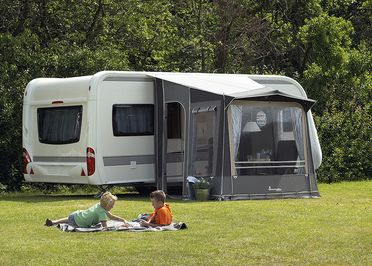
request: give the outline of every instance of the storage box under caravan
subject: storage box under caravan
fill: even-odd
[[[311,197],[318,196],[315,170],[320,166],[322,157],[316,129],[310,110],[315,101],[308,99],[302,87],[295,80],[281,76],[185,73],[121,72],[106,71],[90,76],[58,79],[50,78],[35,79],[27,85],[24,95],[23,118],[23,147],[24,177],[27,182],[78,184],[151,186],[166,190],[170,187],[181,187],[185,197],[188,193],[187,176],[206,177],[211,181],[210,194],[212,198],[221,199],[294,197]]]

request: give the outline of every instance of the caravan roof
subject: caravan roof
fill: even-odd
[[[271,93],[278,90],[283,94],[285,94],[306,99],[307,97],[305,92],[301,86],[294,80],[285,76],[269,75],[228,74],[202,73],[187,73],[165,72],[136,72],[114,71],[102,71],[93,76],[105,79],[109,77],[121,76],[134,77],[152,77],[178,84],[191,88],[216,94],[229,96],[235,98],[244,98]]]
[[[68,95],[75,94],[67,89],[66,82],[68,82],[72,85],[76,85],[78,82],[88,84],[95,81],[104,80],[110,77],[137,78],[157,78],[198,90],[213,93],[219,95],[223,95],[238,99],[258,96],[269,95],[278,92],[282,94],[289,95],[299,98],[307,99],[306,93],[301,86],[294,80],[288,77],[271,75],[263,75],[231,74],[181,73],[159,72],[141,72],[119,71],[101,71],[94,75],[74,78],[43,78],[32,81],[28,86],[37,84],[39,92],[44,95],[52,93],[50,85],[54,84],[53,88],[57,89],[59,93],[63,93]],[[75,91],[75,88],[71,90]]]

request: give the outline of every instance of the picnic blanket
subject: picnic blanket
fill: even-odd
[[[186,224],[181,222],[171,224],[167,226],[151,227],[143,227],[137,222],[127,222],[133,227],[125,227],[121,226],[125,223],[119,221],[109,220],[107,223],[107,228],[102,228],[99,223],[96,227],[84,228],[71,226],[66,223],[55,225],[55,227],[63,231],[68,232],[91,232],[114,231],[119,231],[140,232],[150,232],[171,231],[175,231],[187,228]]]

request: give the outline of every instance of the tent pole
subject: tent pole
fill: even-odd
[[[312,197],[312,184],[311,180],[312,176],[310,173],[310,166],[312,170],[313,168],[314,170],[314,166],[312,152],[311,147],[309,130],[308,121],[308,112],[305,112],[305,116],[304,116],[306,127],[306,140],[308,155],[309,160],[308,158],[309,163],[307,164],[308,166],[308,170],[307,168],[308,173],[307,175],[309,179],[309,187],[310,197]],[[314,177],[315,175],[315,169],[314,171]]]
[[[225,124],[226,118],[225,120],[226,110],[225,108],[222,109],[221,107],[222,119],[222,156],[221,161],[222,159],[221,176],[221,182],[220,193],[220,197],[221,199],[223,194],[224,174],[224,165],[225,153],[224,155],[225,149],[225,131],[226,129]],[[223,93],[223,101],[222,103],[224,107],[225,105],[225,96]]]
[[[155,166],[156,174],[155,172],[156,183],[157,189],[163,189],[166,193],[166,186],[164,186],[164,178],[165,180],[164,173],[164,135],[163,130],[164,132],[164,94],[163,81],[159,79],[156,79],[154,88],[155,88],[155,135]]]

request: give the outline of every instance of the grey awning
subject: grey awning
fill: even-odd
[[[160,73],[147,72],[146,75],[150,76],[177,84],[182,85],[186,87],[208,92],[220,95],[232,96],[233,97],[244,94],[248,94],[252,91],[266,87],[258,83],[249,78],[248,75],[236,74],[216,74],[194,73]]]
[[[305,112],[309,111],[316,102],[315,100],[310,99],[302,97],[286,94],[278,90],[273,90],[275,91],[270,91],[266,92],[266,93],[253,95],[248,97],[240,98],[238,99],[245,99],[259,101],[271,101],[290,102],[296,102],[302,105],[305,111]]]

